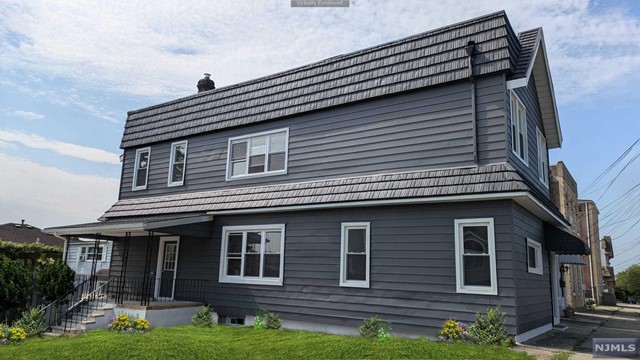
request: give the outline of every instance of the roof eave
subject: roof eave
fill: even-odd
[[[542,30],[540,29],[536,42],[533,55],[530,63],[527,69],[526,75],[527,76],[507,81],[507,89],[514,89],[528,86],[532,74],[536,80],[536,88],[538,95],[548,149],[560,148],[562,144],[562,135],[557,108],[554,89],[549,66],[544,38]]]

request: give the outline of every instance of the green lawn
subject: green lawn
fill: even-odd
[[[403,359],[533,359],[524,353],[516,352],[504,347],[483,346],[466,343],[440,343],[422,339],[404,339],[396,338],[383,342],[356,337],[350,337],[300,331],[279,330],[257,330],[250,327],[240,327],[218,326],[208,329],[196,328],[192,326],[181,326],[168,328],[157,328],[143,334],[121,334],[100,330],[77,336],[37,339],[30,339],[22,343],[0,346],[0,359],[44,359],[48,360],[61,359],[136,359],[210,359],[214,358],[237,359]]]

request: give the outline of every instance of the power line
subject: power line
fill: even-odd
[[[605,176],[621,161],[628,155],[638,142],[640,142],[640,138],[638,138],[629,148],[624,151],[622,155],[621,155],[604,171],[591,183],[582,191],[586,193],[583,195],[587,195],[591,192],[587,192]]]
[[[611,205],[618,202],[616,201],[622,198],[628,194],[634,191],[635,189],[640,188],[640,182],[639,182],[630,189],[614,200],[612,201],[600,208],[601,211],[605,209]]]
[[[640,153],[638,153],[628,162],[614,178],[609,184],[605,190],[601,195],[596,202],[600,200],[607,192],[615,182],[626,169],[639,157],[640,157]]]

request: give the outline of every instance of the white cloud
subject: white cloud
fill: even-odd
[[[2,186],[2,199],[0,203],[0,222],[18,221],[25,218],[29,223],[42,227],[95,221],[111,205],[117,201],[119,179],[113,178],[75,174],[51,167],[43,166],[22,158],[10,156],[0,153],[0,161],[3,165],[3,171],[0,171],[0,182]]]
[[[40,120],[45,118],[44,115],[43,115],[33,112],[18,110],[17,110],[13,112],[14,115],[28,120]]]
[[[170,98],[194,93],[197,79],[206,71],[211,72],[218,86],[228,85],[427,30],[505,8],[516,31],[542,26],[545,33],[557,96],[561,102],[574,101],[586,95],[608,91],[621,79],[640,74],[640,21],[622,9],[601,10],[588,0],[563,1],[543,0],[533,2],[495,0],[476,2],[446,0],[427,4],[421,0],[396,2],[352,0],[352,7],[335,9],[291,8],[288,1],[241,2],[235,1],[150,1],[141,2],[109,1],[91,5],[62,1],[30,2],[7,0],[3,11],[5,20],[0,26],[0,35],[9,39],[0,48],[0,66],[18,69],[43,77],[64,77],[82,86],[137,95]],[[83,101],[81,95],[74,100]]]
[[[34,134],[22,132],[6,130],[0,130],[0,141],[19,143],[29,148],[51,150],[61,155],[69,156],[90,161],[99,163],[116,164],[120,164],[119,155],[100,149],[73,144],[50,139]]]

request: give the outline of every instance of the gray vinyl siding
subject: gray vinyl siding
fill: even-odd
[[[213,238],[181,237],[177,279],[208,279],[207,300],[221,316],[239,316],[253,315],[258,306],[277,312],[285,319],[356,327],[366,318],[375,314],[391,322],[394,331],[435,336],[444,321],[452,317],[465,322],[474,322],[476,312],[485,311],[488,306],[500,305],[508,313],[507,330],[515,335],[516,311],[514,306],[515,288],[513,273],[512,206],[510,201],[498,201],[457,204],[444,204],[325,210],[255,215],[220,216],[213,219]],[[276,286],[218,283],[222,227],[234,225],[282,224],[286,225],[284,286]],[[495,221],[499,296],[463,294],[456,293],[455,276],[454,219],[488,217]],[[371,223],[371,285],[370,289],[339,287],[341,222],[367,221]],[[141,254],[143,260],[146,243],[132,241],[130,254]],[[135,266],[144,268],[140,260]],[[134,276],[130,265],[128,274]]]
[[[126,264],[126,271],[127,277],[142,278],[144,274],[146,255],[148,237],[132,237],[130,240],[128,255],[128,260]],[[110,267],[110,276],[115,277],[120,276],[121,270],[124,265],[123,261],[124,245],[124,240],[118,240],[114,242],[113,250],[113,254]],[[151,272],[155,273],[157,262],[158,246],[159,242],[157,236],[152,239],[152,249]]]
[[[156,143],[151,146],[150,170],[147,190],[131,191],[136,148],[126,149],[121,187],[121,198],[201,191],[232,187],[238,187],[400,171],[473,165],[473,131],[471,118],[470,85],[468,81],[331,109],[303,115],[189,137],[186,169],[185,186],[167,187],[171,142]],[[284,175],[258,177],[225,182],[228,138],[289,127],[289,148],[288,173]],[[504,78],[500,75],[477,81],[478,137],[479,160],[483,163],[504,162],[504,121],[504,101],[500,94],[504,88]]]
[[[517,331],[521,333],[552,323],[552,309],[551,278],[549,262],[549,253],[545,250],[543,221],[518,204],[513,203],[513,245],[514,249],[513,256],[513,272],[517,288],[516,295],[516,303]],[[540,242],[543,250],[543,275],[528,273],[527,255],[527,238]]]
[[[527,131],[528,145],[528,166],[523,163],[511,150],[512,142],[511,130],[510,93],[507,91],[505,98],[507,103],[506,110],[506,114],[508,119],[507,134],[508,150],[507,152],[509,161],[518,171],[534,188],[537,192],[546,198],[550,200],[550,191],[540,180],[538,174],[538,159],[537,136],[537,129],[539,129],[544,133],[537,94],[533,78],[532,76],[527,87],[519,88],[514,90],[516,94],[526,107]]]

